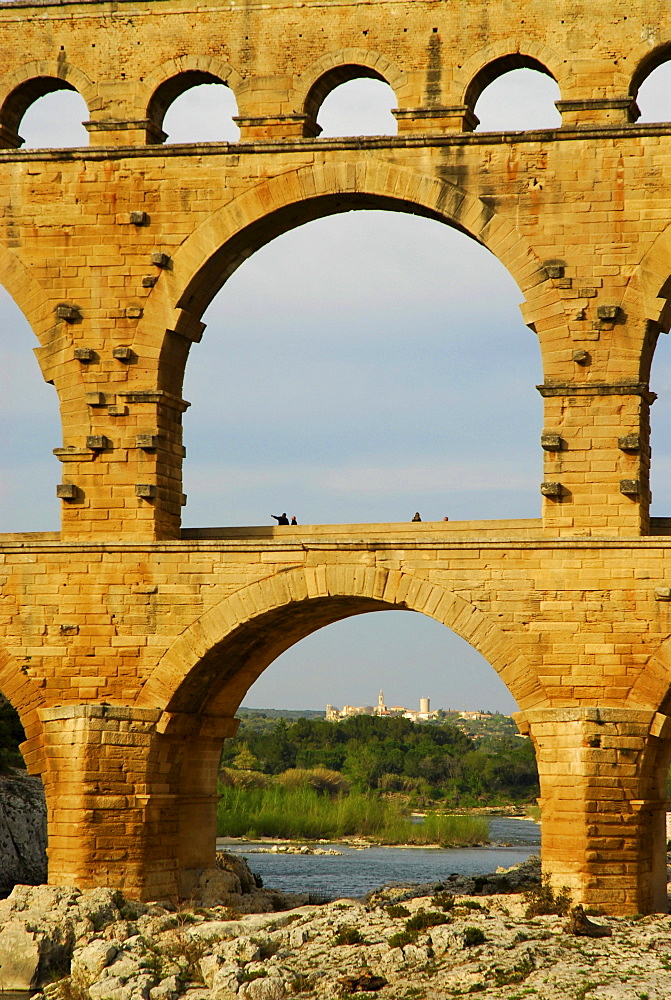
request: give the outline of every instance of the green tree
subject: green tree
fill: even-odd
[[[259,760],[251,751],[246,743],[243,743],[241,748],[232,761],[232,765],[235,769],[242,770],[261,770],[261,765]]]
[[[289,735],[289,729],[284,719],[280,719],[264,742],[263,750],[261,755],[267,771],[274,774],[278,774],[296,766],[296,748]]]

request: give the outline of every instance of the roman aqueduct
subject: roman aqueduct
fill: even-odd
[[[0,6],[0,281],[23,311],[37,338],[40,369],[58,393],[62,423],[61,532],[0,535],[0,687],[22,715],[28,769],[44,778],[49,810],[49,877],[53,883],[121,885],[147,899],[188,892],[199,870],[213,864],[215,780],[222,739],[236,731],[235,712],[249,686],[278,654],[323,625],[362,612],[405,608],[440,620],[483,653],[520,704],[519,725],[535,741],[541,778],[544,868],[582,900],[620,914],[665,909],[665,791],[671,741],[671,521],[649,518],[649,371],[657,340],[671,323],[671,124],[637,124],[636,92],[649,73],[671,56],[671,28],[662,3],[632,0],[596,10],[590,4],[425,0],[188,3],[184,0],[47,1]],[[523,318],[538,337],[543,359],[542,516],[539,520],[195,530],[180,528],[182,378],[190,347],[203,336],[202,312],[236,267],[262,245],[299,224],[335,213],[372,207],[417,214],[457,228],[490,249],[513,275],[524,295]],[[474,132],[476,99],[491,80],[519,66],[552,75],[560,89],[561,128],[513,133]],[[320,139],[316,119],[322,101],[338,84],[361,76],[385,80],[396,91],[398,136]],[[165,146],[162,125],[166,110],[183,91],[208,80],[227,84],[237,97],[240,142]],[[21,151],[21,117],[38,97],[58,89],[76,89],[88,105],[89,148]]]

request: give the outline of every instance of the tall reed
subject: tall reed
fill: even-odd
[[[399,803],[356,791],[331,799],[308,786],[288,787],[275,784],[265,788],[223,787],[217,811],[217,832],[219,836],[269,837],[300,840],[335,839],[350,836],[361,836],[384,844],[438,844],[445,846],[485,843],[488,839],[488,822],[482,817],[447,816],[428,814],[423,823],[413,823],[402,811]]]

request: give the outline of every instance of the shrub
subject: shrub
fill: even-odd
[[[398,947],[403,948],[409,944],[414,943],[417,938],[417,934],[407,931],[404,931],[391,935],[388,939],[389,948],[394,948]]]
[[[552,915],[565,916],[568,912],[573,901],[568,886],[563,886],[555,895],[550,882],[550,876],[546,874],[542,878],[541,885],[533,888],[525,893],[524,897],[527,907],[525,915],[527,919],[541,915]]]
[[[291,992],[295,994],[306,992],[310,989],[310,979],[308,975],[301,973],[297,973],[294,979],[291,983]]]
[[[377,786],[380,791],[392,791],[409,792],[415,790],[418,785],[418,780],[401,774],[385,773],[378,777]]]
[[[261,968],[262,969],[250,970],[246,970],[240,973],[238,977],[241,983],[246,983],[254,981],[254,980],[267,977],[268,973],[265,969]]]
[[[416,914],[408,919],[405,926],[407,931],[421,931],[430,927],[450,922],[450,918],[443,913],[436,911],[426,911],[419,909]]]
[[[349,792],[350,788],[350,783],[344,775],[337,771],[321,767],[311,769],[294,768],[285,771],[277,776],[276,780],[283,787],[288,789],[306,786],[310,787],[321,793],[327,794],[332,797]]]
[[[339,927],[333,941],[337,945],[350,945],[361,944],[364,940],[358,928],[352,925],[343,924]]]
[[[535,967],[531,958],[527,955],[510,968],[506,969],[499,967],[495,968],[493,974],[494,982],[497,987],[521,983],[533,972]]]
[[[220,785],[224,788],[250,789],[265,788],[270,784],[270,778],[259,771],[255,770],[244,770],[229,768],[222,768],[219,774],[219,779]]]
[[[442,891],[435,894],[431,899],[432,905],[439,907],[445,912],[447,912],[453,909],[455,904],[455,899],[453,895],[445,891]]]
[[[410,911],[406,907],[401,904],[392,904],[385,907],[386,913],[393,918],[410,917]]]
[[[464,929],[463,936],[463,942],[464,948],[472,947],[483,944],[486,940],[484,932],[478,927],[469,926]]]

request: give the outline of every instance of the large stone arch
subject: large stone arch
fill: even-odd
[[[664,714],[671,714],[671,636],[653,650],[644,666],[640,671],[629,693],[628,703],[633,707],[649,708]]]
[[[546,333],[556,338],[568,335],[567,318],[562,299],[530,243],[490,205],[453,184],[436,177],[372,157],[364,159],[359,158],[311,164],[263,181],[222,207],[196,228],[175,253],[171,264],[149,296],[136,333],[135,345],[139,353],[165,352],[161,387],[178,393],[190,342],[200,339],[203,328],[199,317],[236,268],[261,246],[290,229],[314,219],[354,209],[386,209],[418,214],[453,226],[487,247],[507,267],[527,299],[523,307],[524,320],[542,339]]]
[[[57,330],[59,337],[63,332],[60,328],[64,325],[56,322],[54,314],[54,303],[49,297],[46,291],[24,263],[10,248],[0,245],[0,283],[10,295],[25,317],[42,348],[48,350],[53,346],[54,336]],[[36,347],[36,353],[42,367],[43,351]],[[48,377],[43,367],[44,378]]]
[[[358,563],[292,568],[252,584],[220,601],[172,643],[139,693],[136,704],[144,708],[160,708],[169,713],[232,716],[250,685],[281,652],[321,627],[347,617],[372,611],[401,610],[420,612],[445,624],[479,651],[494,668],[523,709],[546,705],[550,701],[531,663],[502,628],[465,599],[438,584],[425,581],[409,573]]]
[[[29,773],[40,774],[43,770],[43,750],[41,740],[42,726],[38,711],[45,703],[42,693],[35,683],[21,668],[19,664],[3,645],[0,645],[0,691],[18,713],[26,735],[26,741],[21,747]]]
[[[625,287],[622,302],[623,315],[636,317],[638,322],[615,327],[619,339],[626,338],[622,345],[639,360],[639,377],[647,382],[659,332],[667,333],[671,327],[671,223],[657,237],[646,251]]]

